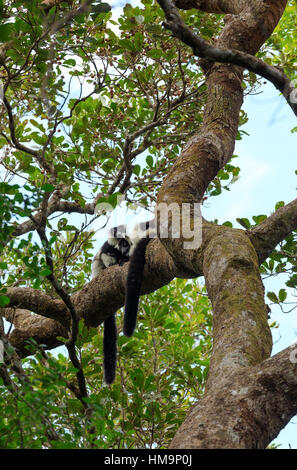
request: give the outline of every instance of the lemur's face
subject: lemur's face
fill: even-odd
[[[119,249],[123,256],[128,256],[131,244],[131,242],[126,232],[126,228],[125,225],[119,225],[121,226],[114,227],[109,230],[109,235],[110,235],[108,240],[111,245],[118,249]]]
[[[118,243],[119,249],[124,256],[127,256],[129,254],[130,246],[130,242],[125,238],[121,238]]]

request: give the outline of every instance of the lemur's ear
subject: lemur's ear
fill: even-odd
[[[109,230],[109,236],[113,237],[114,238],[125,238],[126,234],[126,227],[123,223],[122,225],[117,226],[110,229]]]

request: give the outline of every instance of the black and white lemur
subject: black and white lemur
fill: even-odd
[[[108,239],[102,246],[95,256],[92,263],[92,278],[96,277],[101,271],[113,265],[121,265],[129,260],[129,253],[131,245],[130,241],[126,234],[126,227],[123,225],[116,227],[109,230]],[[104,379],[107,384],[114,383],[116,366],[117,344],[117,330],[115,314],[113,312],[104,322],[103,350],[104,362]]]
[[[127,232],[126,226],[122,225],[112,228],[109,232],[108,240],[102,246],[93,259],[92,268],[92,278],[96,277],[102,270],[116,264],[121,265],[130,260],[128,271],[126,287],[124,323],[123,331],[126,336],[131,336],[136,326],[139,300],[145,263],[145,252],[150,239],[156,236],[154,220],[136,224],[131,233]],[[104,356],[104,379],[107,384],[112,384],[115,378],[117,347],[117,331],[115,314],[111,314],[104,322],[103,354]]]

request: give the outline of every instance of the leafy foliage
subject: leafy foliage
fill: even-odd
[[[275,65],[281,66],[287,74],[293,78],[296,78],[296,57],[294,52],[297,46],[297,40],[294,31],[297,25],[296,16],[296,1],[290,0],[288,5],[277,27],[272,35],[267,42],[267,46],[272,48],[270,51],[272,55],[272,59],[267,58],[266,63],[272,62]]]
[[[41,352],[25,360],[25,369],[30,381],[28,385],[16,382],[19,391],[14,393],[0,384],[0,401],[3,412],[0,422],[0,448],[7,448],[153,448],[165,448],[181,423],[188,408],[202,393],[207,373],[210,350],[211,315],[207,297],[197,282],[191,283],[178,279],[150,295],[142,305],[138,330],[132,340],[119,334],[119,362],[116,382],[110,387],[103,385],[102,364],[102,333],[81,327],[78,345],[83,359],[83,366],[90,394],[88,400],[94,410],[90,418],[85,414],[82,406],[70,391],[74,371],[64,354],[45,354]],[[58,436],[50,441],[47,430],[50,423]]]
[[[146,207],[155,202],[160,184],[179,155],[181,148],[201,123],[205,100],[204,77],[191,51],[161,28],[163,17],[153,0],[142,0],[141,6],[126,5],[121,16],[115,20],[108,2],[86,2],[85,7],[77,0],[71,2],[26,0],[0,1],[0,98],[0,156],[1,162],[0,179],[0,308],[8,304],[7,287],[30,287],[58,296],[49,279],[51,273],[46,256],[51,251],[54,275],[67,294],[77,291],[90,279],[90,264],[94,249],[94,207],[96,203],[107,203],[116,208],[121,195],[131,207],[139,203]],[[190,405],[202,392],[207,372],[210,347],[211,318],[207,299],[197,283],[176,280],[143,301],[138,330],[132,340],[119,335],[119,372],[112,388],[102,385],[102,334],[81,325],[76,345],[80,355],[93,412],[89,417],[78,398],[73,380],[76,370],[64,354],[40,352],[22,361],[29,382],[23,381],[14,368],[10,369],[13,384],[0,382],[0,448],[116,448],[166,447]],[[292,1],[279,26],[261,54],[275,50],[270,62],[283,66],[294,76],[295,21]],[[296,241],[294,232],[261,268],[263,273],[270,274],[291,271],[287,287],[296,287]],[[190,10],[183,13],[185,21],[207,40],[212,40],[223,27],[223,17]],[[239,178],[239,170],[232,157],[209,186],[206,197],[219,195]],[[259,83],[253,74],[247,73],[244,85],[247,92],[255,90]],[[47,247],[36,235],[36,227],[43,219],[48,239]],[[270,300],[280,304],[286,300],[286,291],[270,294]],[[242,216],[239,222],[247,229],[252,223]],[[98,216],[101,227],[106,224],[106,214]],[[239,124],[246,124],[247,117],[242,111]],[[254,224],[260,223],[265,215],[253,217]],[[240,128],[237,139],[244,133]]]

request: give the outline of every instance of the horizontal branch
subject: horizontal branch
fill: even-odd
[[[6,320],[14,325],[14,329],[9,336],[9,342],[15,347],[22,357],[28,356],[32,351],[28,347],[28,341],[32,339],[38,344],[42,345],[47,349],[52,349],[62,345],[63,343],[56,337],[63,337],[67,339],[68,335],[68,328],[67,328],[57,321],[39,315],[33,314],[28,310],[16,308],[0,308],[0,313]]]
[[[237,14],[241,12],[246,5],[246,0],[175,0],[174,2],[177,7],[181,9],[185,9],[186,10],[194,8],[198,10],[207,12],[212,13],[224,13]]]
[[[26,309],[43,316],[57,321],[67,327],[70,321],[70,317],[62,300],[53,298],[41,291],[33,288],[9,287],[8,286],[6,294],[10,299],[9,307],[12,307]]]
[[[197,250],[184,250],[182,240],[174,239],[170,242],[178,245],[177,256],[173,260],[159,240],[152,240],[147,249],[147,261],[142,289],[142,294],[148,294],[169,283],[174,277],[191,278],[200,276],[207,272],[205,256],[209,260],[209,251],[213,239],[219,237],[223,240],[229,239],[233,231],[237,239],[241,232],[248,236],[258,256],[259,262],[262,263],[279,242],[283,239],[297,227],[297,199],[286,206],[280,208],[261,224],[248,231],[213,224],[203,220],[202,246]],[[113,266],[101,272],[102,273],[70,297],[79,318],[84,318],[86,324],[95,327],[102,323],[109,315],[115,312],[124,305],[125,289],[128,267],[128,262],[123,266]],[[28,288],[12,287],[7,289],[7,294],[10,298],[10,307],[26,309],[38,314],[30,317],[34,318],[34,328],[40,337],[44,327],[48,332],[51,327],[53,336],[51,343],[47,332],[47,342],[43,341],[44,344],[54,344],[59,325],[69,329],[70,317],[65,304],[59,299],[52,298],[44,292]],[[18,326],[17,338],[22,342],[22,337]],[[217,272],[214,272],[214,285],[216,284]],[[25,330],[23,337],[27,338]]]
[[[17,349],[26,355],[25,343],[31,336],[40,344],[45,344],[47,348],[59,346],[61,342],[57,340],[57,336],[68,338],[70,329],[70,317],[68,309],[62,300],[53,298],[42,291],[30,288],[12,287],[7,289],[6,295],[11,299],[8,307],[0,309],[0,314],[15,325],[10,340]],[[83,318],[87,326],[96,327],[112,314],[124,305],[126,280],[128,268],[128,262],[123,266],[113,266],[103,271],[94,279],[85,285],[82,289],[71,296],[71,300],[79,319]],[[150,293],[169,283],[173,278],[179,274],[171,258],[158,240],[152,240],[148,247],[147,261],[142,289],[142,294]],[[29,313],[33,311],[36,315]]]
[[[171,243],[178,243],[180,248],[180,254],[174,262],[162,245],[158,240],[152,240],[148,247],[147,254],[147,262],[142,292],[146,294],[155,290],[166,284],[176,276],[187,278],[196,277],[202,275],[202,268],[204,251],[212,239],[225,231],[239,230],[212,224],[203,220],[203,244],[199,250],[182,250],[183,246],[179,239],[174,239]],[[97,326],[124,304],[125,288],[128,264],[121,267],[114,266],[104,271],[71,297],[79,317],[84,318],[91,326]],[[297,199],[286,206],[281,208],[261,224],[250,231],[246,231],[260,259],[269,254],[279,242],[287,236],[297,225]],[[65,325],[69,324],[70,317],[66,314],[67,310],[61,300],[53,298],[41,291],[29,288],[11,287],[6,291],[11,300],[10,307],[19,307],[27,309],[45,317],[54,319]],[[294,223],[291,219],[293,213],[295,217]],[[113,295],[116,291],[118,296]]]
[[[297,198],[286,205],[277,209],[277,210],[260,224],[248,231],[247,234],[255,248],[259,258],[259,264],[262,264],[278,244],[286,238],[293,231],[297,229]]]
[[[83,208],[79,203],[75,202],[67,201],[55,200],[53,204],[49,203],[47,213],[47,217],[57,212],[68,213],[74,213],[94,215],[94,209],[95,203],[86,204]],[[33,221],[29,219],[22,223],[14,226],[14,230],[10,236],[10,238],[14,238],[27,233],[31,231],[35,230],[36,227]],[[42,213],[39,213],[34,217],[37,223],[39,223]]]

